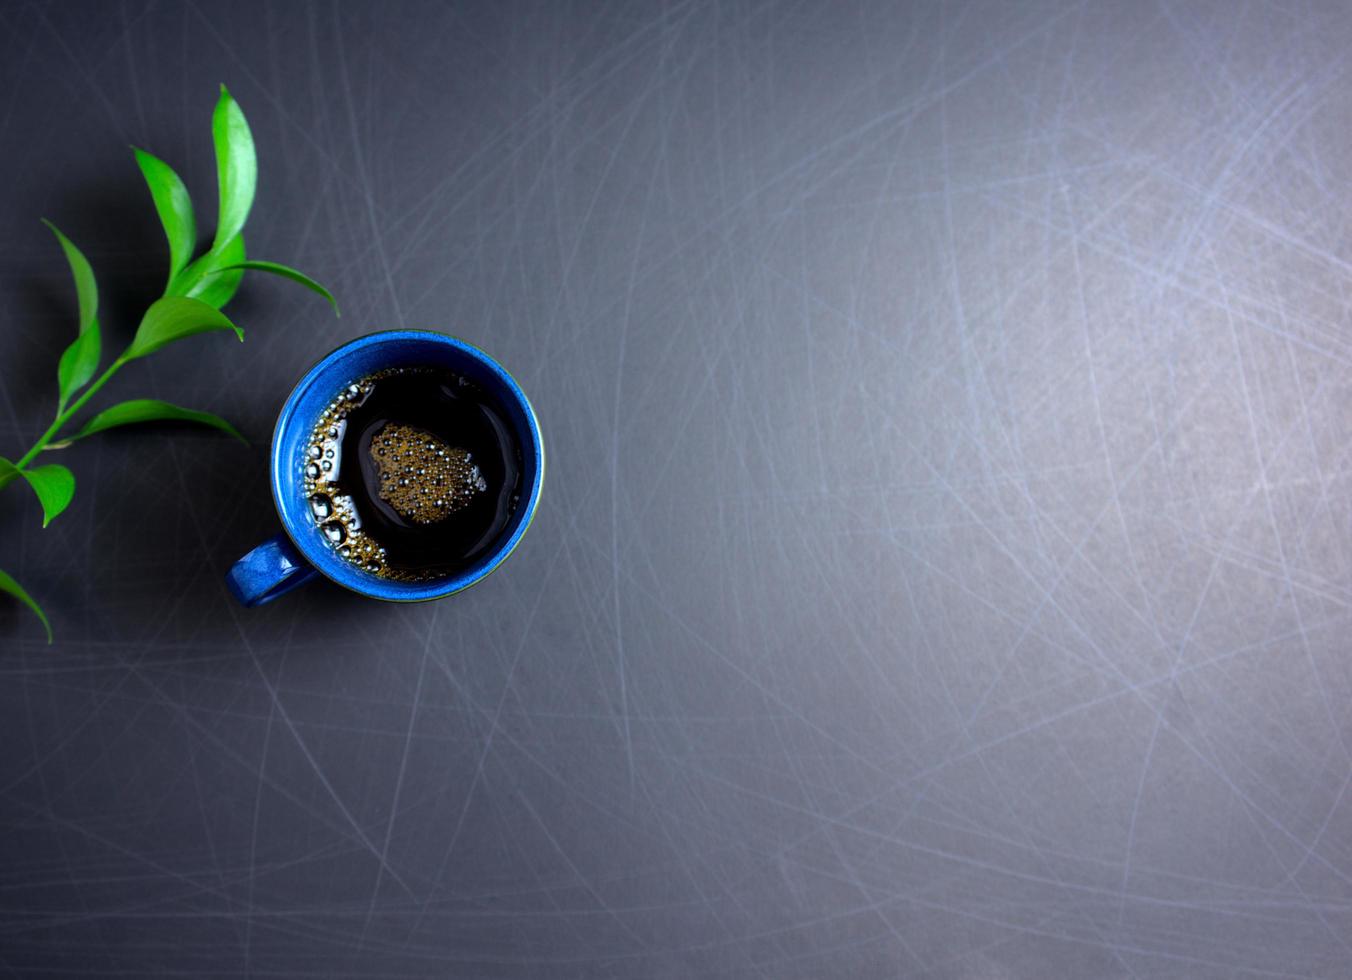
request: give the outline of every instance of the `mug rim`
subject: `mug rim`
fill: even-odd
[[[428,329],[398,329],[371,332],[342,343],[318,359],[293,386],[277,416],[270,445],[269,478],[274,507],[286,535],[311,567],[334,584],[365,597],[394,602],[421,602],[443,598],[468,589],[493,573],[515,550],[534,519],[543,484],[545,461],[543,439],[534,409],[521,386],[503,366],[482,349],[458,337]],[[353,577],[350,581],[335,574],[327,551],[317,558],[309,543],[309,536],[301,534],[301,522],[283,505],[281,479],[281,437],[285,426],[295,415],[299,402],[316,381],[319,375],[343,354],[382,343],[416,340],[451,347],[474,359],[494,375],[525,415],[531,446],[522,448],[536,456],[536,473],[524,501],[525,517],[508,537],[476,569],[426,583],[400,583],[372,577],[368,585]]]

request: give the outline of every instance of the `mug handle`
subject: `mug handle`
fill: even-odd
[[[269,602],[315,578],[319,574],[300,554],[286,534],[278,534],[247,553],[234,564],[226,576],[228,588],[236,600],[246,607],[255,607]]]

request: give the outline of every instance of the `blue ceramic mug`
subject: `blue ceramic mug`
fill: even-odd
[[[247,607],[264,604],[321,575],[364,596],[391,601],[421,601],[444,597],[470,587],[494,571],[516,547],[534,516],[540,496],[544,469],[544,454],[538,422],[529,401],[515,380],[486,353],[463,341],[432,331],[401,330],[373,333],[343,345],[320,360],[297,384],[280,412],[272,440],[271,483],[274,502],[284,530],[238,560],[226,577],[232,595]],[[356,380],[385,369],[414,366],[447,368],[475,381],[499,400],[522,450],[521,497],[514,513],[493,547],[466,568],[445,577],[423,582],[400,582],[373,575],[335,554],[310,516],[302,478],[303,456],[316,421],[337,393]]]

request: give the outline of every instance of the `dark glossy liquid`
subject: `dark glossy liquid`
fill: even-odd
[[[423,580],[455,574],[491,550],[511,519],[519,496],[522,467],[521,451],[501,404],[477,384],[453,372],[437,369],[412,368],[379,373],[360,380],[337,398],[329,411],[343,417],[336,427],[321,421],[312,443],[336,448],[333,470],[322,473],[321,482],[307,481],[307,488],[327,495],[347,517],[348,497],[358,520],[333,531],[329,541],[346,558],[375,574],[396,579]],[[336,522],[326,522],[311,508],[322,528],[333,529]],[[323,441],[336,430],[337,438]]]

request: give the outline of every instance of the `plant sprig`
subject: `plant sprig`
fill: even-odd
[[[205,332],[233,331],[242,342],[245,334],[220,310],[234,296],[246,271],[266,272],[292,280],[323,296],[338,313],[337,304],[329,290],[299,271],[277,263],[247,260],[243,232],[255,197],[258,164],[252,134],[242,110],[222,84],[211,122],[217,167],[218,205],[217,227],[210,247],[194,260],[198,227],[187,187],[167,162],[133,146],[134,155],[146,182],[169,245],[169,272],[164,294],[147,309],[130,344],[99,374],[102,350],[96,279],[87,258],[53,223],[43,220],[56,237],[71,269],[77,294],[78,334],[62,354],[57,368],[58,394],[54,421],[16,462],[0,457],[0,489],[20,479],[29,485],[42,507],[44,528],[68,507],[75,492],[75,476],[63,464],[32,465],[42,451],[61,449],[103,430],[148,421],[185,421],[212,426],[244,442],[244,437],[227,421],[213,414],[152,399],[132,399],[102,410],[66,436],[61,433],[97,392],[126,364],[148,356],[181,339]],[[0,591],[16,598],[40,619],[52,643],[52,628],[43,610],[13,577],[0,568]]]

